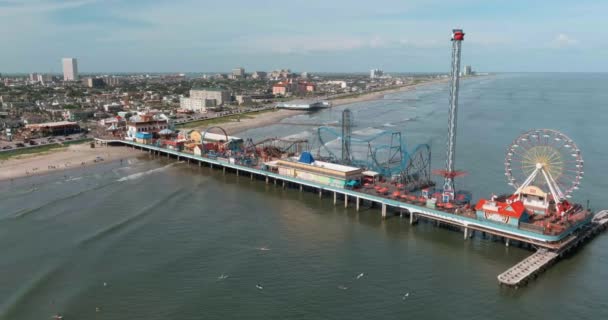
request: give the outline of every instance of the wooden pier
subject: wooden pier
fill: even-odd
[[[255,168],[204,157],[169,149],[129,141],[96,139],[96,143],[128,146],[147,151],[151,154],[165,156],[196,163],[219,169],[226,173],[227,169],[238,174],[248,174],[252,180],[256,178],[264,180],[267,185],[272,180],[276,186],[279,181],[284,189],[287,186],[295,186],[301,191],[305,188],[310,191],[318,192],[319,198],[328,193],[333,195],[333,202],[336,206],[339,199],[344,199],[344,208],[348,207],[349,201],[355,203],[356,210],[359,211],[361,202],[366,201],[372,205],[377,204],[381,209],[382,218],[387,218],[396,211],[402,216],[409,216],[409,223],[414,224],[421,218],[440,224],[464,231],[464,240],[472,236],[474,231],[499,237],[508,246],[513,241],[538,248],[537,252],[498,276],[499,283],[513,287],[518,287],[526,283],[562,256],[575,249],[605,229],[608,224],[608,210],[602,211],[595,215],[592,222],[582,226],[573,233],[558,236],[542,234],[520,229],[514,230],[503,228],[495,224],[464,215],[446,212],[418,204],[405,202],[359,191],[330,186]]]
[[[600,233],[605,230],[608,224],[608,211],[604,210],[596,214],[589,226],[583,229],[572,237],[567,244],[558,250],[554,251],[542,248],[506,271],[498,276],[498,280],[500,284],[516,288],[527,284],[529,280],[537,277],[542,272],[558,260],[562,256],[571,252]]]

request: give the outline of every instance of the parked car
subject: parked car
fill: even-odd
[[[12,146],[8,145],[6,146],[5,146],[1,149],[5,150],[12,149]]]
[[[15,146],[19,148],[21,147],[25,147],[26,146],[22,143],[16,143]]]

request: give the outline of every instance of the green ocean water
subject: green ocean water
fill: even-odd
[[[511,290],[500,288],[495,277],[531,252],[480,238],[463,241],[462,234],[423,223],[413,227],[397,216],[384,221],[376,208],[357,212],[311,193],[277,187],[219,171],[141,155],[137,159],[41,177],[33,177],[0,184],[0,319],[48,319],[59,311],[67,319],[509,319],[608,319],[607,287],[608,237],[601,235],[573,256],[561,261],[525,289]],[[606,135],[608,89],[608,74],[503,74],[466,80],[461,89],[456,165],[469,173],[458,181],[458,187],[471,190],[476,198],[511,190],[504,179],[503,165],[506,146],[520,133],[530,128],[555,128],[575,139],[585,158],[585,178],[574,198],[597,209],[608,208],[605,166],[608,162]],[[306,124],[338,121],[342,108],[352,109],[357,131],[372,128],[400,130],[409,148],[419,143],[432,144],[434,168],[443,167],[448,103],[447,85],[441,84],[389,96],[383,100],[356,104],[287,119],[284,123],[244,132],[239,136],[257,139],[268,136],[306,135],[314,129]]]

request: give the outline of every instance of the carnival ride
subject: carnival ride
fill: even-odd
[[[580,150],[572,139],[559,131],[548,129],[533,129],[522,134],[514,140],[507,150],[505,161],[505,175],[510,185],[516,189],[514,195],[520,196],[528,194],[532,187],[540,188],[543,193],[548,191],[549,197],[544,201],[551,201],[556,212],[562,214],[569,205],[566,199],[571,197],[571,193],[578,188],[584,175],[583,166],[584,162]]]
[[[429,144],[421,144],[416,146],[408,152],[400,132],[369,128],[352,132],[353,118],[351,111],[345,108],[342,117],[342,128],[340,132],[333,128],[325,126],[318,127],[316,134],[317,150],[316,158],[326,161],[359,167],[378,172],[382,176],[405,185],[408,190],[416,190],[433,185],[430,175],[431,163],[431,150]]]

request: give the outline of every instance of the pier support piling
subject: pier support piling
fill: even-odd
[[[337,203],[337,194],[334,190],[333,196],[334,194],[334,198],[333,203],[335,206]]]
[[[223,167],[223,173],[225,176],[226,171],[226,167]]]
[[[266,184],[269,184],[269,178],[267,175],[265,179]]]
[[[344,208],[347,208],[348,206],[348,195],[346,194],[344,194]]]
[[[284,190],[286,186],[285,181],[284,179],[282,182],[282,187]]]
[[[505,246],[508,247],[509,247],[510,243],[510,239],[508,237],[505,241]]]
[[[387,207],[385,203],[382,203],[382,207],[381,211],[382,213],[382,218],[385,219],[387,218]]]
[[[320,187],[318,193],[319,194],[319,198],[322,198],[322,190]]]
[[[301,183],[299,187],[300,192],[304,191],[303,190],[303,186]]]
[[[411,211],[410,210],[409,221],[410,225],[413,225],[415,221],[415,213]]]
[[[464,227],[464,239],[466,240],[468,237],[468,227]]]
[[[358,197],[356,197],[356,211],[359,211],[360,209],[360,198]]]
[[[253,173],[251,173],[250,177],[251,181],[253,181],[254,177]]]

